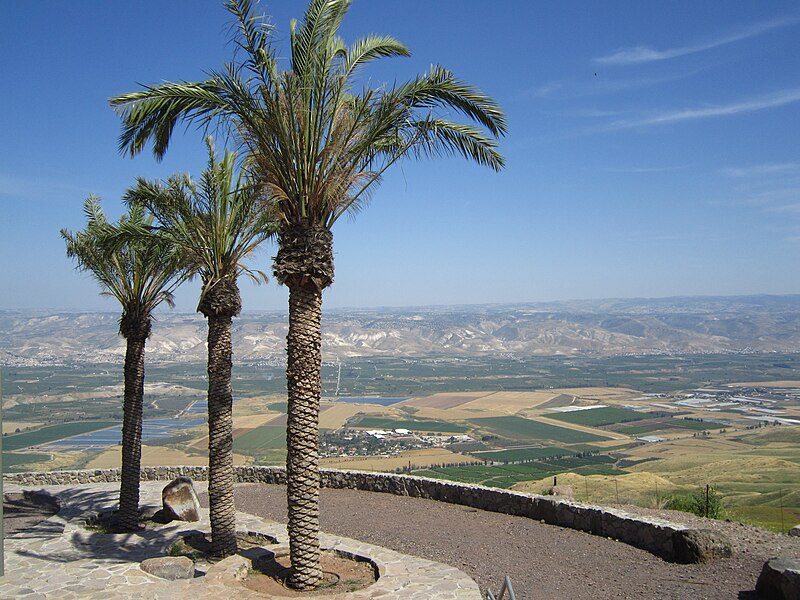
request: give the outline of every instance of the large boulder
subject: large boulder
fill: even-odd
[[[140,568],[144,571],[150,574],[167,580],[190,579],[194,577],[195,568],[192,560],[184,556],[178,557],[161,557],[146,559],[140,564]]]
[[[194,521],[199,521],[199,516],[200,504],[191,479],[187,477],[178,477],[167,485],[162,492],[163,515],[171,520]]]
[[[800,596],[800,561],[795,559],[779,558],[773,558],[765,563],[756,585],[756,591],[759,599],[768,600],[797,600]]]
[[[677,531],[673,535],[673,549],[676,562],[689,564],[706,562],[720,558],[729,558],[732,554],[732,546],[730,540],[723,534],[710,529],[686,529]]]

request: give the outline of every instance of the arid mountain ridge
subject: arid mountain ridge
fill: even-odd
[[[523,355],[595,355],[711,353],[728,352],[800,352],[800,295],[782,296],[697,297],[653,299],[615,299],[523,304],[327,310],[323,323],[323,352],[326,360],[356,356],[479,355],[485,353],[507,353]],[[0,364],[8,365],[119,361],[124,355],[124,340],[117,334],[117,314],[16,311],[0,311]],[[147,348],[149,361],[202,361],[205,357],[206,323],[200,314],[161,312],[157,317]],[[287,317],[279,312],[246,312],[233,323],[235,358],[243,360],[283,360]]]

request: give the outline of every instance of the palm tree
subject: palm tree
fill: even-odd
[[[111,525],[118,531],[132,531],[138,528],[138,515],[144,382],[144,366],[145,344],[151,330],[154,309],[163,301],[172,307],[172,292],[184,277],[173,248],[165,238],[157,236],[145,243],[137,239],[119,244],[119,232],[131,225],[147,226],[153,219],[140,208],[133,208],[115,225],[108,222],[96,197],[90,196],[84,203],[87,225],[85,230],[75,233],[62,229],[60,234],[66,242],[67,255],[75,259],[79,270],[89,271],[103,288],[102,294],[114,297],[123,308],[118,331],[126,340],[126,352],[124,370],[124,385],[121,476],[119,507]]]
[[[251,0],[227,0],[226,7],[236,17],[235,41],[239,50],[233,62],[199,82],[166,83],[110,99],[124,121],[119,148],[134,156],[152,140],[154,156],[163,158],[177,121],[204,127],[222,126],[246,152],[246,159],[261,186],[276,204],[279,249],[273,265],[276,279],[289,288],[287,465],[288,525],[292,571],[289,583],[300,590],[314,588],[320,579],[319,518],[318,417],[320,393],[322,291],[333,282],[332,226],[343,214],[357,212],[384,171],[402,157],[458,154],[499,171],[505,164],[497,149],[497,139],[506,133],[505,116],[497,104],[479,90],[458,80],[450,71],[437,66],[407,82],[392,87],[355,89],[361,67],[377,58],[410,55],[408,48],[390,37],[370,35],[346,47],[337,32],[351,2],[347,0],[311,0],[301,23],[292,22],[290,33],[290,64],[283,70],[271,41],[272,27],[255,10]],[[458,122],[459,114],[474,124]]]
[[[241,301],[237,280],[243,272],[257,282],[266,280],[265,274],[247,268],[243,263],[274,230],[271,211],[265,209],[260,191],[240,174],[236,177],[236,155],[226,151],[220,163],[216,157],[211,139],[208,137],[209,162],[198,183],[184,175],[174,176],[163,183],[141,180],[126,194],[125,201],[131,207],[145,207],[156,216],[158,224],[157,232],[168,239],[182,255],[184,267],[201,278],[202,286],[198,309],[208,320],[208,366],[209,480],[210,515],[212,539],[212,553],[219,556],[235,554],[237,550],[234,500],[232,391],[231,372],[232,366],[231,319],[240,313]],[[146,236],[150,233],[146,230],[132,233]]]

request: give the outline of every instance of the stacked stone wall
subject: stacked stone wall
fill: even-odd
[[[602,535],[649,551],[668,560],[675,559],[673,537],[686,528],[669,522],[632,515],[618,510],[561,499],[487,487],[405,475],[330,469],[322,469],[321,474],[321,485],[328,488],[360,490],[435,500],[495,512],[535,519],[546,523]],[[119,469],[99,469],[93,470],[17,473],[4,475],[4,481],[28,487],[46,485],[68,485],[115,482],[119,480]],[[241,466],[235,468],[237,483],[286,484],[285,469],[279,467]],[[208,469],[202,466],[176,467],[143,467],[141,477],[143,481],[169,481],[182,475],[200,481],[207,479]]]

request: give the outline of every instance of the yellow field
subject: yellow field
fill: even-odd
[[[725,458],[749,451],[752,447],[720,435],[714,435],[707,437],[691,437],[658,443],[644,445],[625,452],[626,457],[636,460],[651,458],[662,459],[663,463],[658,463],[661,471],[666,470],[666,465],[672,466],[671,470],[677,470],[689,468],[707,463],[713,454],[714,459]],[[654,471],[655,462],[649,462],[636,467],[632,467],[633,470],[641,470]]]
[[[653,507],[657,506],[660,498],[679,490],[679,486],[667,479],[650,473],[634,473],[617,476],[594,475],[584,476],[573,473],[558,474],[557,482],[559,486],[569,486],[573,492],[573,497],[577,500],[605,504],[633,504]],[[554,482],[552,476],[536,481],[523,482],[513,485],[512,490],[541,494],[549,490]]]
[[[459,407],[461,410],[474,409],[486,410],[495,413],[512,415],[517,413],[522,410],[534,408],[549,401],[558,394],[551,391],[524,391],[522,392],[498,392],[487,394],[467,403],[463,404]]]
[[[26,464],[24,468],[31,471],[49,471],[66,469],[70,469],[74,467],[75,463],[84,457],[84,453],[79,451],[64,451],[51,454],[51,460],[39,463]]]
[[[549,390],[554,395],[564,394],[565,395],[572,395],[582,399],[588,399],[600,401],[625,401],[631,398],[641,396],[640,392],[629,388],[613,387],[587,387],[583,388],[561,388]]]
[[[253,429],[265,424],[277,417],[282,415],[281,413],[273,412],[267,412],[260,414],[233,416],[233,425],[234,429],[241,428]]]
[[[341,403],[337,402],[322,406],[323,410],[320,414],[320,427],[323,428],[335,429],[343,426],[349,418],[360,412],[365,413],[379,413],[386,412],[386,408],[378,405],[367,404]]]
[[[14,421],[3,421],[2,426],[2,434],[9,434],[13,433],[18,429],[21,431],[31,428],[39,427],[44,423],[36,422]]]
[[[409,462],[418,467],[423,467],[453,463],[471,462],[478,463],[483,461],[439,448],[429,448],[408,451],[396,456],[382,457],[378,456],[366,457],[341,457],[321,459],[321,466],[329,468],[336,468],[371,471],[388,471],[408,466]]]
[[[142,466],[202,466],[208,464],[208,457],[200,455],[191,455],[176,449],[157,446],[142,445]],[[93,469],[121,467],[121,453],[119,448],[114,448],[103,452],[95,457],[87,464],[86,468]],[[234,465],[241,465],[247,464],[247,457],[234,453]]]
[[[234,415],[258,415],[268,412],[267,405],[277,402],[287,402],[286,394],[275,394],[275,395],[241,398],[236,400],[233,404]]]
[[[429,407],[422,407],[415,413],[415,417],[453,422],[483,417],[504,416],[510,414],[505,410],[492,409],[484,407],[472,408],[459,407],[447,409],[441,409]]]
[[[461,392],[457,393],[438,393],[422,397],[412,398],[406,401],[400,403],[396,406],[407,406],[419,408],[426,407],[438,409],[447,409],[456,407],[481,397],[487,395],[487,392]]]

